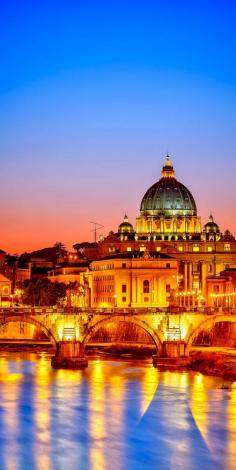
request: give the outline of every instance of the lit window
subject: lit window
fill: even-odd
[[[156,249],[157,252],[160,252],[161,251],[161,247],[159,246],[157,246]]]
[[[131,247],[127,247],[127,252],[131,252],[132,251]]]
[[[199,245],[193,245],[193,252],[199,252]]]
[[[207,249],[208,252],[212,252],[213,250],[212,246],[208,246]]]
[[[178,251],[182,251],[181,252],[183,251],[183,246],[178,246]]]
[[[150,291],[150,284],[148,280],[144,280],[143,283],[143,293],[149,293]]]
[[[230,243],[225,243],[224,246],[224,251],[230,251]]]
[[[140,245],[140,252],[144,252],[146,249],[146,247],[142,245],[141,247]]]

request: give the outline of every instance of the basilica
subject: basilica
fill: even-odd
[[[116,232],[110,232],[106,237],[100,236],[98,242],[91,243],[87,242],[74,245],[76,252],[69,255],[67,263],[50,271],[49,278],[53,281],[59,280],[66,282],[77,279],[88,286],[87,303],[93,307],[167,307],[171,304],[190,309],[206,306],[215,308],[236,307],[236,240],[229,231],[222,232],[211,214],[206,224],[202,227],[194,197],[186,186],[176,179],[170,156],[167,155],[159,179],[145,192],[141,201],[139,214],[134,227],[130,222],[126,213]]]

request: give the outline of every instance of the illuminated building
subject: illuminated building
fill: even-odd
[[[197,208],[193,196],[187,188],[175,178],[175,173],[168,155],[164,164],[160,180],[153,184],[146,192],[141,202],[140,211],[140,215],[136,221],[136,239],[142,239],[143,236],[147,235],[149,241],[162,240],[196,240],[200,239],[201,233],[201,226],[200,219],[197,215]]]
[[[127,306],[135,304],[152,306],[153,302],[153,295],[146,296],[145,302],[139,297],[139,302],[130,296],[129,287],[127,293],[120,291],[122,284],[122,278],[126,278],[126,284],[129,285],[128,279],[133,271],[135,263],[141,263],[143,253],[147,251],[151,260],[149,264],[158,262],[155,254],[160,255],[159,263],[163,256],[169,256],[176,269],[175,282],[175,302],[183,307],[190,308],[213,304],[209,297],[211,292],[209,281],[214,278],[222,280],[220,274],[230,268],[236,268],[236,241],[233,235],[227,230],[222,235],[220,228],[211,214],[207,223],[202,227],[195,200],[188,188],[177,180],[168,154],[161,173],[161,178],[156,182],[145,192],[140,205],[140,213],[136,220],[136,228],[131,224],[126,213],[116,232],[110,231],[107,236],[100,236],[98,243],[78,243],[74,245],[77,257],[74,268],[78,270],[79,276],[80,263],[87,261],[87,271],[89,282],[91,303],[95,306],[102,304]],[[104,266],[108,265],[108,256],[113,267],[104,276],[113,276],[115,281],[111,292],[105,292],[94,295],[95,290],[99,288],[105,289],[104,279],[98,281],[98,274],[94,274],[94,267]],[[54,270],[49,278],[56,280],[70,281],[74,279],[72,272],[66,271],[64,278],[60,270]],[[164,305],[167,300],[163,289],[156,301],[156,305]],[[136,288],[139,296],[142,296],[142,286],[141,281]],[[122,258],[127,267],[122,269],[118,266]],[[166,270],[161,271],[163,277],[163,286],[165,283]],[[68,259],[67,266],[71,265],[72,260]],[[157,268],[157,279],[161,276]],[[155,286],[150,289],[157,291]],[[137,258],[139,252],[141,257]]]
[[[92,307],[147,307],[145,306],[165,307],[169,305],[169,298],[176,284],[177,266],[177,261],[168,255],[145,251],[144,253],[138,252],[127,253],[108,256],[103,259],[92,262],[90,266],[92,279],[91,281],[92,290],[91,295]]]

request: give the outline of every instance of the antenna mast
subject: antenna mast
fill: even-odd
[[[94,241],[96,244],[97,240],[97,234],[98,230],[99,230],[105,226],[99,223],[90,221],[92,222],[89,222],[94,225],[94,228],[90,231],[94,233]]]

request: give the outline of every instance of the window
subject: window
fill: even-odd
[[[126,268],[126,263],[122,263],[122,268]]]
[[[213,291],[214,293],[218,293],[219,291],[219,285],[214,285],[213,287]]]
[[[230,251],[230,243],[225,243],[224,246],[224,251]]]
[[[127,288],[126,284],[122,284],[122,293],[126,293],[127,292]]]
[[[213,250],[212,246],[208,246],[207,249],[208,252],[212,252]]]
[[[166,263],[166,268],[170,268],[171,267],[170,263]]]
[[[193,252],[199,252],[199,245],[193,245]]]
[[[156,249],[157,252],[160,252],[161,251],[161,247],[159,246],[157,246]]]
[[[122,298],[122,302],[126,302],[126,296],[123,296]]]
[[[146,248],[143,244],[142,246],[140,246],[139,250],[141,251],[139,252],[143,252],[147,249]]]
[[[171,288],[170,284],[166,284],[166,292],[169,293],[171,289]]]
[[[148,302],[149,300],[149,298],[148,297],[144,297],[144,302]]]
[[[143,293],[149,293],[150,291],[150,284],[148,280],[144,280],[143,283]]]
[[[179,246],[178,249],[178,251],[182,252],[183,250],[183,246]]]
[[[132,251],[131,247],[127,247],[127,252],[131,252]]]

